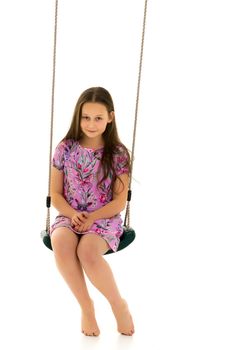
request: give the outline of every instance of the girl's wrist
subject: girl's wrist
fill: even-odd
[[[72,219],[74,215],[78,214],[77,213],[77,212],[74,208],[70,213],[70,219]]]
[[[92,221],[93,219],[93,222],[97,220],[98,218],[96,216],[95,212],[91,212],[90,214],[89,212],[89,216]]]

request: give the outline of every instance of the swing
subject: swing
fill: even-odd
[[[145,0],[144,7],[144,11],[141,42],[140,57],[138,78],[137,87],[137,94],[136,99],[135,114],[133,136],[132,148],[131,163],[131,169],[126,209],[124,222],[123,229],[123,233],[120,238],[120,242],[117,251],[119,251],[125,248],[134,241],[136,235],[134,229],[130,227],[130,205],[132,190],[131,192],[132,173],[133,169],[134,153],[136,136],[136,132],[138,109],[141,75],[142,65],[144,42],[147,7],[147,0]],[[46,198],[47,215],[46,224],[46,229],[41,232],[41,236],[42,240],[46,247],[52,250],[51,240],[49,235],[50,225],[50,216],[51,198],[50,194],[51,174],[51,165],[50,167],[52,156],[53,130],[54,110],[54,100],[56,64],[56,57],[57,35],[58,4],[58,0],[55,0],[55,12],[54,33],[53,56],[53,65],[52,88],[51,115],[50,130],[50,140],[49,163],[49,171],[48,190],[48,194]],[[110,254],[114,252],[111,248],[104,255]]]

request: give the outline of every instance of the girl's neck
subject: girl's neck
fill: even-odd
[[[80,145],[85,148],[96,149],[102,148],[104,146],[104,142],[103,138],[93,139],[88,138],[86,137],[82,137],[79,141]]]

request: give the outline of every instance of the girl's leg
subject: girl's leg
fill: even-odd
[[[70,288],[80,305],[82,312],[82,332],[87,335],[99,335],[100,332],[95,318],[94,308],[93,303],[88,292],[82,268],[78,259],[77,254],[77,247],[79,242],[79,238],[70,229],[63,227],[61,227],[54,230],[51,237],[51,241],[53,249],[56,262],[58,269]]]
[[[134,327],[131,315],[130,315],[127,304],[121,296],[115,281],[113,274],[109,265],[103,257],[102,255],[109,249],[108,245],[105,240],[98,236],[94,234],[85,234],[81,239],[79,244],[77,248],[77,254],[85,272],[92,283],[108,300],[112,308],[114,314],[116,318],[118,326],[118,331],[123,334],[130,335],[134,334]]]

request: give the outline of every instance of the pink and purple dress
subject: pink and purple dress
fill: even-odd
[[[63,171],[64,177],[63,195],[72,208],[78,211],[83,211],[92,212],[104,206],[112,200],[111,182],[112,176],[110,172],[108,177],[99,186],[98,183],[102,176],[101,161],[103,148],[98,149],[84,148],[77,140],[68,139],[59,143],[55,150],[52,162],[53,166],[59,170]],[[71,220],[67,217],[60,215],[57,216],[50,230],[50,236],[57,227],[67,227],[75,233],[78,234],[94,233],[105,239],[113,251],[117,250],[121,236],[123,232],[122,220],[120,213],[111,218],[96,220],[87,232],[77,232],[71,225]],[[119,145],[114,153],[114,165],[117,176],[128,172],[127,161],[127,155],[123,147]]]

